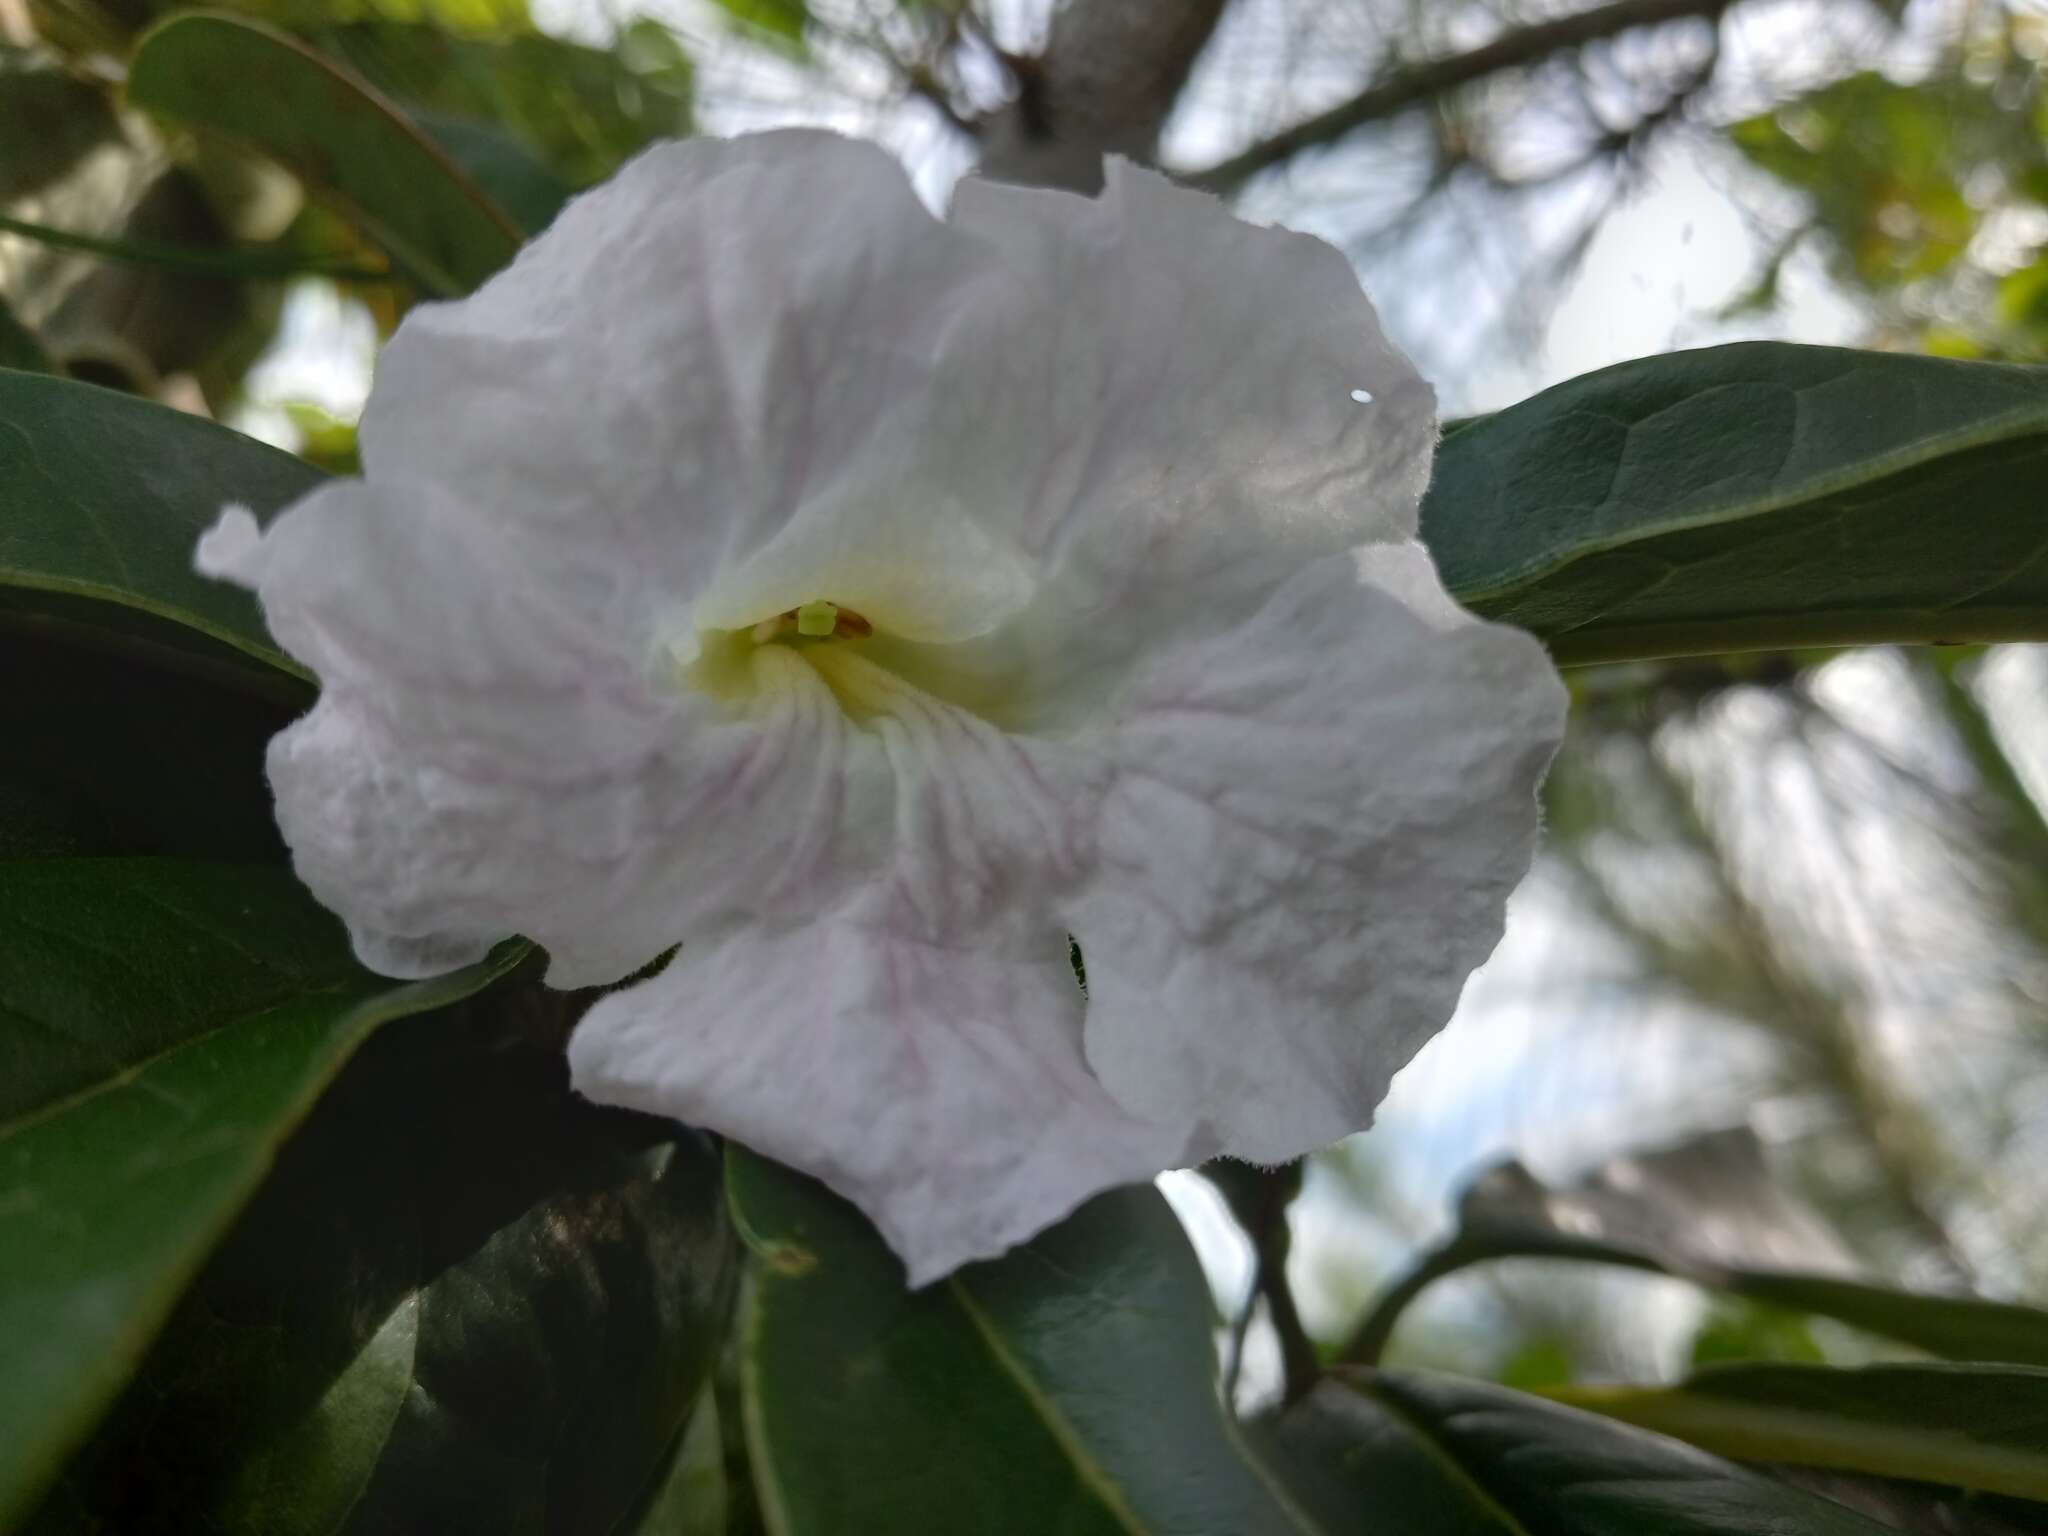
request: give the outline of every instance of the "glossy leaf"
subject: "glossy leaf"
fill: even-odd
[[[733,1148],[727,1163],[729,1201],[755,1260],[741,1346],[747,1432],[761,1502],[778,1536],[971,1529],[984,1536],[1153,1532],[1297,1533],[1312,1527],[1268,1479],[1222,1411],[1216,1381],[1209,1292],[1176,1220],[1155,1190],[1129,1189],[1098,1197],[1064,1223],[997,1262],[971,1266],[915,1294],[904,1289],[902,1267],[859,1214],[813,1182]]]
[[[1406,1303],[1433,1281],[1470,1265],[1508,1257],[1542,1257],[1602,1263],[1665,1274],[1773,1307],[1825,1316],[1948,1359],[2048,1366],[2048,1311],[1976,1298],[1909,1293],[1842,1274],[1795,1269],[1803,1254],[1825,1255],[1791,1208],[1768,1188],[1759,1160],[1750,1176],[1740,1175],[1750,1156],[1732,1156],[1728,1132],[1659,1153],[1618,1158],[1567,1188],[1545,1185],[1512,1159],[1475,1179],[1460,1201],[1458,1231],[1388,1291],[1345,1354],[1368,1365],[1378,1360]]]
[[[0,780],[0,860],[81,856],[139,855],[280,864],[288,857],[273,814],[264,771],[265,744],[290,718],[290,710],[169,671],[138,667],[119,653],[0,630]]]
[[[671,1511],[701,1508],[706,1494],[674,1465],[726,1328],[739,1254],[725,1219],[718,1153],[704,1138],[657,1119],[592,1106],[570,1094],[561,1043],[574,1000],[527,982],[377,1037],[345,1071],[280,1159],[276,1173],[201,1275],[118,1410],[70,1468],[32,1532],[116,1527],[139,1536],[199,1529],[250,1536],[384,1536],[475,1531],[514,1536],[610,1534],[657,1483]]]
[[[260,1181],[279,1145],[356,1047],[385,1021],[443,1006],[485,986],[522,957],[513,945],[489,962],[430,982],[400,986],[359,970],[340,929],[282,870],[153,860],[17,861],[0,866],[0,1527],[20,1511],[131,1373],[184,1286]]]
[[[1427,1532],[1431,1536],[1770,1536],[1875,1536],[1890,1529],[1827,1500],[1663,1437],[1478,1382],[1407,1372],[1365,1372],[1342,1384],[1327,1382],[1267,1430],[1275,1463],[1329,1533]]]
[[[700,1398],[644,1500],[620,1528],[620,1536],[728,1536],[730,1508],[725,1466],[723,1434],[714,1390],[707,1390]]]
[[[195,541],[229,499],[246,503],[263,516],[312,489],[325,477],[299,459],[202,419],[127,395],[45,375],[0,371],[0,503],[9,510],[0,524],[0,619],[87,628],[195,665],[228,666],[240,679],[303,699],[305,673],[268,638],[255,599],[239,589],[200,577],[190,565]]]
[[[1423,511],[1423,532],[1453,593],[1477,612],[1532,629],[1563,663],[1721,651],[1891,641],[1961,641],[2048,638],[2048,509],[2039,492],[2048,470],[2048,370],[1772,343],[1749,343],[1645,358],[1571,380],[1446,438]]]
[[[1714,1366],[1673,1387],[1584,1386],[1549,1389],[1549,1398],[1680,1439],[1732,1459],[1789,1463],[1921,1481],[2048,1501],[2048,1369],[1998,1365],[1886,1364],[1846,1370],[1804,1365],[1762,1364]]]
[[[221,14],[185,13],[164,20],[140,40],[130,65],[127,86],[129,103],[196,130],[215,133],[270,155],[297,175],[313,192],[338,205],[424,286],[445,296],[467,293],[511,259],[525,234],[426,134],[355,75],[289,36],[259,23]]]

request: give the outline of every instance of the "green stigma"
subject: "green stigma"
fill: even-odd
[[[819,600],[804,604],[795,610],[797,634],[808,637],[825,637],[833,634],[838,623],[839,609],[829,601]]]

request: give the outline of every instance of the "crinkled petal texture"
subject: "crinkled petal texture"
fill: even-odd
[[[570,1043],[575,1083],[591,1097],[693,1120],[822,1177],[869,1211],[919,1284],[1027,1238],[1097,1190],[1221,1152],[1278,1161],[1365,1126],[1391,1075],[1447,1017],[1531,854],[1537,781],[1561,731],[1563,691],[1534,641],[1460,612],[1412,536],[1436,428],[1431,393],[1384,338],[1345,261],[1314,239],[1242,224],[1211,199],[1118,164],[1099,198],[970,184],[939,222],[881,150],[823,134],[781,133],[659,147],[585,198],[472,299],[415,310],[385,352],[361,433],[367,477],[322,488],[260,532],[232,512],[201,549],[201,567],[257,588],[276,637],[322,679],[320,704],[272,744],[269,771],[297,868],[378,970],[412,977],[461,965],[514,931],[545,944],[555,985],[611,983],[676,950],[658,973],[599,998]]]

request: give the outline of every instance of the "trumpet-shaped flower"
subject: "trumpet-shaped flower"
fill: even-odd
[[[1436,431],[1432,393],[1384,337],[1345,260],[1314,238],[1243,224],[1210,198],[1116,163],[1099,198],[969,183],[937,221],[882,150],[819,133],[782,133],[657,147],[580,201],[473,298],[416,309],[384,352],[360,433],[365,476],[324,485],[263,529],[232,509],[200,545],[201,568],[256,588],[276,638],[320,678],[318,706],[273,741],[267,767],[297,869],[376,971],[412,978],[464,965],[515,931],[547,947],[552,985],[615,983],[673,949],[663,968],[596,1001],[569,1045],[574,1084],[588,1096],[706,1125],[820,1177],[866,1209],[920,1283],[1027,1238],[1097,1190],[1221,1153],[1277,1162],[1357,1130],[1492,948],[1536,830],[1534,787],[1561,731],[1562,689],[1534,640],[1459,611],[1413,536]]]

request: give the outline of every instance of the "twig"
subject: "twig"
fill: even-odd
[[[1378,80],[1347,101],[1209,167],[1179,176],[1184,182],[1216,192],[1230,192],[1256,174],[1313,147],[1329,143],[1370,122],[1386,118],[1481,78],[1637,28],[1690,18],[1716,18],[1733,0],[1615,0],[1607,5],[1512,31],[1468,52],[1398,69]]]
[[[1298,1161],[1273,1170],[1226,1162],[1211,1163],[1203,1171],[1222,1193],[1253,1244],[1253,1276],[1244,1305],[1232,1324],[1231,1347],[1225,1370],[1225,1401],[1233,1400],[1243,1358],[1245,1340],[1256,1305],[1263,1297],[1281,1346],[1284,1402],[1295,1402],[1312,1388],[1320,1372],[1319,1354],[1303,1326],[1285,1274],[1292,1236],[1286,1213],[1301,1186],[1302,1166]]]
[[[315,275],[359,282],[391,281],[392,272],[331,258],[307,257],[263,251],[216,250],[135,238],[104,239],[0,214],[0,231],[49,246],[123,263],[206,276],[258,279]]]

